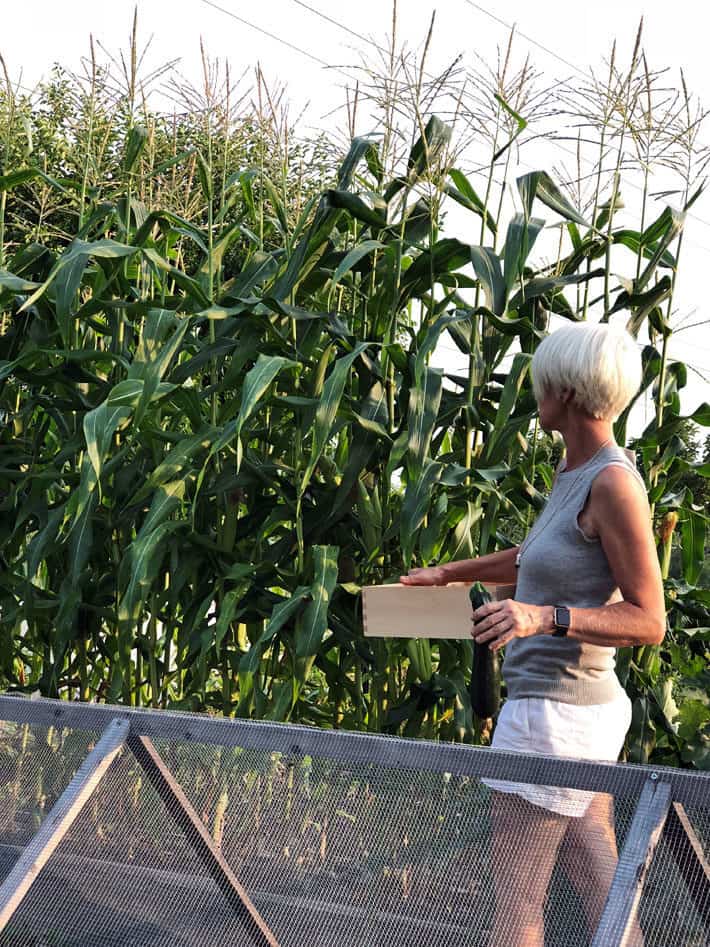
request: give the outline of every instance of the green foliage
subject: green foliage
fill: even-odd
[[[515,542],[528,526],[551,482],[555,447],[536,430],[528,366],[552,314],[574,320],[587,317],[589,286],[603,286],[604,319],[619,312],[636,334],[646,331],[644,388],[654,391],[657,414],[635,446],[651,497],[662,558],[670,513],[680,525],[679,571],[668,575],[669,635],[661,648],[622,652],[619,673],[635,703],[629,755],[635,758],[707,767],[707,658],[710,597],[702,578],[706,513],[700,497],[710,469],[683,456],[680,433],[710,423],[710,408],[680,415],[684,367],[667,359],[668,326],[659,304],[672,299],[674,278],[664,282],[661,269],[676,269],[683,214],[665,209],[645,231],[617,226],[614,213],[581,214],[546,171],[519,179],[522,208],[503,228],[492,178],[528,125],[513,101],[493,100],[510,125],[508,145],[492,142],[489,186],[483,200],[451,158],[452,129],[432,114],[397,167],[374,139],[356,138],[336,171],[318,144],[297,146],[315,158],[305,175],[294,144],[288,152],[254,116],[206,130],[203,117],[136,116],[133,102],[113,122],[100,93],[79,103],[85,131],[63,134],[72,113],[60,84],[47,91],[46,110],[28,114],[43,167],[28,164],[15,116],[3,173],[4,240],[0,241],[0,406],[3,412],[0,608],[3,680],[12,687],[58,694],[455,739],[472,739],[471,642],[375,641],[362,637],[359,588],[393,578],[408,567],[482,554]],[[477,244],[439,235],[446,198],[467,210],[482,234]],[[448,335],[469,360],[466,377],[445,375],[431,363],[436,345]],[[551,266],[534,262],[535,241],[563,217],[559,259]],[[617,244],[632,275],[611,287],[607,249]]]

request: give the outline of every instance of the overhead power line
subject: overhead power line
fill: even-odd
[[[18,82],[14,82],[16,83],[11,83],[14,89],[18,89],[31,95],[35,94],[37,90],[36,89],[31,89]]]
[[[343,22],[332,17],[303,0],[290,0],[294,3],[304,8],[325,21],[373,46],[381,52],[388,52],[380,46],[371,39],[356,31]],[[515,28],[518,35],[522,37],[581,75],[586,76],[585,72],[533,38]],[[499,24],[513,30],[513,26],[490,12],[472,0],[463,0],[469,5],[487,16]],[[562,152],[577,159],[576,153],[563,145],[555,139],[545,139]],[[696,214],[688,213],[688,217],[710,228],[710,222]],[[483,171],[487,171],[487,164],[479,167],[466,170],[469,174],[473,173],[484,177]],[[637,191],[642,192],[643,188],[628,179],[625,183]],[[697,243],[693,244],[710,254],[710,248]],[[591,166],[594,162],[584,157],[585,162]],[[529,170],[534,170],[522,162]]]
[[[211,0],[200,0],[201,3],[218,11],[247,27],[288,48],[324,67],[338,72],[351,81],[357,81],[352,75],[339,66],[330,63],[311,52],[252,22]],[[303,0],[291,1],[332,25],[385,53],[389,52],[370,38],[353,29],[343,22],[332,17]],[[585,76],[585,72],[530,36],[516,29],[520,36],[578,73]],[[514,26],[471,0],[463,1],[500,25],[512,30]],[[550,143],[566,154],[576,158],[576,154],[563,146],[554,139],[547,139]],[[688,217],[710,228],[710,221],[689,212]],[[467,173],[485,177],[483,167],[470,169]],[[695,241],[692,245],[709,253],[710,249]],[[634,189],[639,191],[643,189],[631,181],[625,182]],[[18,84],[18,87],[31,94],[35,91]],[[584,160],[591,164],[588,158]]]
[[[463,0],[470,6],[496,22],[500,25],[504,26],[510,30],[514,29],[517,34],[538,48],[542,50],[573,70],[588,79],[587,73],[575,64],[570,62],[548,47],[545,46],[530,36],[517,29],[517,27],[507,22],[471,0]]]
[[[331,64],[305,49],[290,42],[277,34],[273,33],[246,19],[236,14],[232,11],[215,3],[210,0],[200,0],[203,4],[216,10],[224,14],[257,32],[325,67],[339,72],[353,82],[353,77],[340,67]]]
[[[519,30],[516,25],[502,19],[472,0],[463,0],[468,5],[510,31],[514,31],[520,36],[555,59],[585,78],[589,78],[588,74],[576,64],[572,63],[548,47],[538,41],[533,37]],[[563,152],[576,159],[575,152],[561,144],[553,138],[548,140]],[[688,217],[710,228],[710,221],[688,211]],[[626,183],[633,189],[642,192],[642,187],[627,179]],[[585,162],[591,165],[594,163],[589,159],[583,158]]]
[[[306,9],[315,15],[353,36],[373,46],[381,52],[388,55],[389,51],[375,42],[372,38],[359,33],[340,21],[326,14],[322,11],[301,0],[293,0],[291,1]]]

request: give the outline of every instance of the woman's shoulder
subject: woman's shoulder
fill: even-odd
[[[604,471],[615,468],[621,468],[631,472],[639,484],[645,487],[644,481],[638,469],[636,455],[632,450],[615,444],[605,446],[593,460],[585,465],[586,470],[582,473],[582,477],[586,482],[586,486],[580,483],[580,489],[585,491],[589,489],[590,483],[596,481]],[[563,454],[554,472],[553,483],[560,473],[565,473],[566,467],[566,459]],[[622,474],[610,474],[611,480],[625,476]]]
[[[591,488],[592,499],[602,497],[610,498],[627,496],[629,491],[642,493],[647,498],[647,487],[632,455],[632,458],[612,459],[601,465],[594,473]]]
[[[618,458],[622,462],[626,462],[635,470],[637,470],[637,456],[635,452],[629,448],[614,444],[609,447],[610,456],[609,457],[610,461],[613,461]]]
[[[645,488],[645,484],[638,467],[636,454],[631,449],[614,444],[605,449],[599,459],[595,473],[595,481],[602,477],[602,482],[617,483],[623,482],[624,477],[623,470],[629,471],[637,482]]]
[[[647,488],[634,462],[617,460],[606,464],[599,469],[591,482],[588,497],[583,511],[586,518],[584,522],[577,520],[577,526],[587,534],[585,538],[599,538],[605,524],[623,528],[628,527],[628,518],[648,520],[649,506]]]

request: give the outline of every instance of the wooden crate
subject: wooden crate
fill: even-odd
[[[410,586],[397,584],[368,586],[362,589],[364,634],[371,637],[387,637],[464,639],[470,637],[472,608],[469,597],[469,590],[472,583],[451,583],[445,586]],[[497,585],[484,583],[492,598],[499,600],[514,597],[515,585]]]

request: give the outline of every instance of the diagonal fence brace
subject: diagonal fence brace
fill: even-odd
[[[616,869],[607,897],[603,914],[590,947],[627,947],[632,934],[645,879],[667,818],[671,802],[671,786],[652,777],[643,787]]]
[[[674,802],[670,809],[663,833],[663,840],[667,842],[680,874],[684,881],[689,895],[698,913],[706,927],[710,929],[710,862],[705,854],[703,845],[696,833],[684,807],[680,802]]]
[[[5,928],[44,866],[79,815],[83,807],[93,793],[115,757],[120,753],[128,738],[129,721],[116,717],[106,728],[65,789],[53,806],[0,887],[0,933]]]
[[[182,831],[193,850],[216,883],[242,922],[252,944],[256,947],[279,947],[278,942],[233,871],[179,784],[148,737],[132,734],[128,737],[128,745],[163,802],[168,813],[174,822]]]

